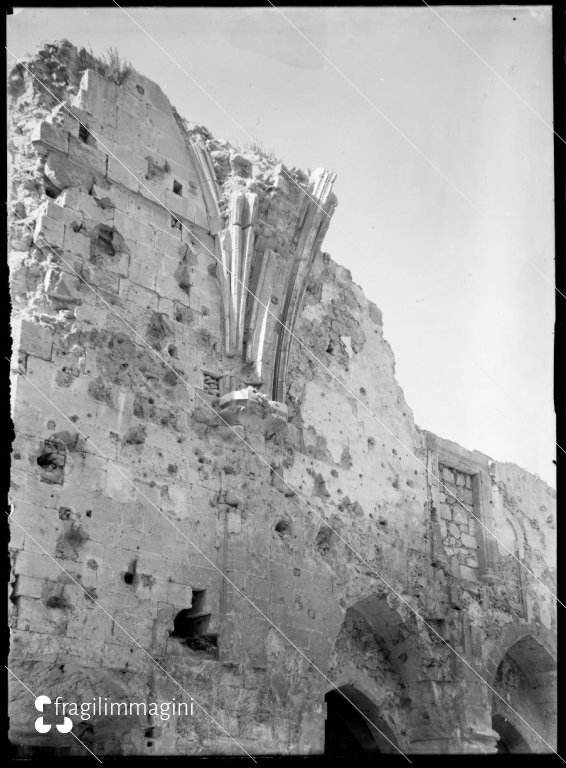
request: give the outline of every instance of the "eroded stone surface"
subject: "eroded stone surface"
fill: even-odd
[[[276,165],[261,150],[238,150],[178,116],[159,87],[135,72],[111,72],[67,42],[47,45],[26,63],[39,82],[19,66],[10,74],[10,265],[14,341],[12,403],[16,433],[12,456],[12,556],[10,669],[37,692],[84,702],[96,696],[139,702],[187,698],[153,661],[157,660],[249,753],[315,754],[324,751],[326,696],[335,682],[382,729],[370,743],[380,751],[437,752],[494,752],[499,734],[509,746],[549,751],[443,642],[442,637],[553,746],[555,742],[555,604],[543,583],[555,592],[555,493],[535,476],[419,430],[394,376],[393,354],[383,335],[381,312],[320,247],[335,203],[327,170],[310,174]],[[98,717],[77,724],[74,731],[97,754],[238,754],[238,746],[201,711],[194,718]],[[46,748],[77,755],[83,747],[34,730],[33,700],[17,681],[11,680],[10,736],[24,755]],[[288,325],[316,358],[282,332],[278,319]],[[191,636],[197,613],[204,629]],[[244,286],[265,305],[252,301]]]

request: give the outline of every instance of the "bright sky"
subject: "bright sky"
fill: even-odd
[[[290,166],[326,167],[338,173],[335,188],[339,203],[324,246],[383,311],[385,334],[395,353],[397,377],[419,426],[503,461],[514,461],[555,486],[555,438],[552,390],[554,299],[554,262],[551,7],[439,7],[423,8],[283,8],[288,23],[274,8],[127,8],[127,12],[161,44],[163,51],[120,9],[18,9],[8,20],[8,47],[19,57],[33,52],[42,42],[65,38],[100,55],[113,46],[140,72],[159,83],[182,116],[206,126],[217,136],[241,146],[253,139]],[[203,92],[166,54],[197,81]],[[492,72],[469,48],[491,65]]]

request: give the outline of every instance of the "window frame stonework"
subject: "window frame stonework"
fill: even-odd
[[[473,515],[477,518],[475,525],[475,535],[477,543],[478,580],[491,583],[499,580],[498,565],[499,554],[496,540],[483,526],[492,531],[492,511],[490,459],[476,451],[470,452],[452,443],[427,432],[425,438],[427,457],[431,536],[431,555],[433,562],[447,568],[448,563],[439,526],[438,513],[440,506],[439,495],[443,488],[439,465],[467,474],[472,478]]]

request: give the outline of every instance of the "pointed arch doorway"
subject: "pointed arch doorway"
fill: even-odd
[[[356,755],[386,753],[394,753],[398,751],[394,746],[397,742],[391,730],[379,715],[379,710],[367,696],[351,685],[346,685],[338,689],[334,689],[326,694],[327,715],[325,727],[325,755]]]
[[[532,752],[527,742],[516,727],[502,714],[494,714],[492,721],[492,727],[499,735],[499,740],[497,743],[497,753],[501,754],[520,753],[528,753]]]
[[[492,727],[500,736],[497,748],[499,752],[520,753],[546,753],[555,750],[557,722],[556,660],[541,639],[525,631],[498,659],[499,663],[493,681],[493,690],[500,695],[492,697]]]

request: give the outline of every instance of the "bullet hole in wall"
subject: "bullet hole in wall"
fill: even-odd
[[[123,239],[114,227],[109,226],[105,224],[98,224],[93,230],[90,237],[90,252],[89,256],[90,262],[97,266],[105,266],[108,262],[112,262],[118,251],[123,250],[124,246]]]
[[[66,460],[66,447],[64,441],[53,439],[48,439],[44,441],[42,453],[37,457],[37,464],[42,468],[41,479],[45,482],[63,484],[63,472]]]
[[[79,556],[79,552],[83,546],[89,539],[89,537],[78,523],[72,519],[72,511],[69,510],[69,518],[61,517],[64,522],[64,532],[58,537],[56,547],[56,554],[59,558],[64,559],[77,560]]]
[[[87,601],[93,601],[97,599],[98,595],[95,587],[85,587],[85,591],[83,593],[84,596]],[[88,606],[91,607],[93,606]]]
[[[315,541],[315,547],[321,555],[326,555],[331,550],[333,542],[336,537],[330,526],[323,525],[318,532]]]
[[[137,559],[134,559],[129,565],[127,571],[123,575],[124,582],[129,586],[136,587],[139,580],[137,574]]]
[[[275,532],[281,537],[286,536],[290,536],[292,532],[291,527],[290,521],[284,519],[280,519],[275,526]]]
[[[47,599],[46,604],[47,607],[55,609],[63,609],[61,610],[68,609],[69,605],[63,595],[53,595]]]
[[[79,138],[83,143],[88,143],[92,136],[87,126],[83,124],[79,124]]]

